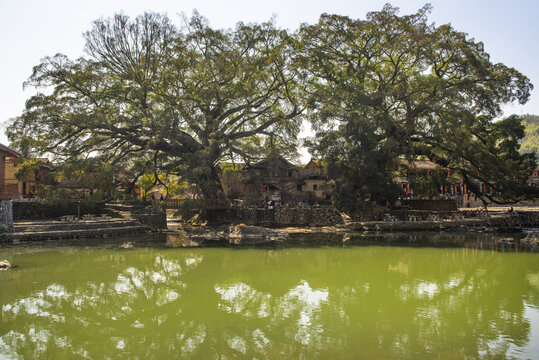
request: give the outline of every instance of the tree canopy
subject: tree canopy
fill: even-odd
[[[539,155],[539,115],[533,115],[530,114],[522,116],[525,126],[525,135],[522,141],[521,152],[534,152]]]
[[[498,122],[492,121],[501,114],[501,104],[513,101],[526,102],[533,87],[528,78],[517,71],[502,64],[492,63],[482,44],[447,25],[436,26],[428,23],[429,4],[413,15],[397,16],[397,8],[387,4],[382,11],[369,13],[366,20],[356,20],[341,16],[323,14],[317,24],[303,26],[300,30],[299,58],[310,80],[308,104],[309,114],[317,135],[310,143],[310,150],[326,159],[329,171],[337,178],[336,191],[354,199],[384,200],[395,198],[397,192],[393,180],[400,168],[418,159],[425,158],[462,176],[463,180],[471,189],[480,193],[474,186],[474,180],[482,180],[497,195],[491,199],[499,201],[519,199],[522,188],[534,165],[533,156],[518,154],[519,140],[524,136],[520,119],[514,117]]]
[[[218,199],[222,194],[216,165],[226,159],[248,158],[260,155],[259,148],[270,142],[294,149],[300,126],[296,74],[292,61],[290,41],[286,32],[278,29],[271,22],[260,24],[238,24],[234,30],[213,30],[197,12],[178,29],[164,15],[147,13],[134,19],[121,15],[95,21],[92,29],[85,33],[87,57],[71,60],[61,54],[45,58],[34,70],[27,84],[53,90],[48,94],[40,93],[28,100],[26,111],[9,126],[8,135],[16,146],[49,153],[61,159],[71,159],[90,155],[114,166],[118,166],[135,178],[152,171],[181,171],[184,177],[197,185],[203,198]]]
[[[147,13],[134,19],[121,15],[95,21],[92,29],[85,34],[87,56],[72,60],[61,54],[45,58],[34,70],[26,85],[47,89],[28,100],[25,112],[8,127],[8,137],[22,152],[35,151],[73,162],[88,156],[108,169],[119,169],[135,183],[144,174],[153,173],[151,178],[158,182],[163,174],[179,174],[190,183],[196,184],[201,196],[212,200],[222,198],[218,164],[224,161],[249,160],[270,153],[295,153],[302,116],[309,116],[316,134],[309,142],[310,151],[327,164],[333,192],[343,208],[353,209],[360,200],[386,201],[397,198],[399,190],[394,181],[414,160],[427,159],[460,176],[472,191],[496,201],[514,201],[526,196],[525,180],[535,165],[534,154],[520,154],[519,145],[524,133],[520,118],[514,116],[498,121],[502,104],[514,101],[526,103],[533,87],[528,78],[512,68],[492,61],[481,43],[447,25],[436,26],[428,22],[429,4],[412,15],[399,16],[397,8],[387,5],[380,11],[369,13],[364,21],[324,13],[316,25],[304,25],[292,35],[275,27],[274,23],[250,24],[239,23],[233,30],[215,30],[197,13],[177,27],[164,15]],[[481,180],[490,191],[485,193],[476,184]]]

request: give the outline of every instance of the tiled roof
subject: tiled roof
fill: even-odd
[[[17,158],[22,156],[22,154],[0,143],[0,150],[1,150],[8,153],[9,154],[14,157],[18,157]]]

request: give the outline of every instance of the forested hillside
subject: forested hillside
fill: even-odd
[[[527,153],[535,151],[539,155],[539,115],[533,115],[527,114],[529,115],[523,115],[523,120],[526,127],[525,131],[526,135],[522,140],[522,144],[521,151]]]

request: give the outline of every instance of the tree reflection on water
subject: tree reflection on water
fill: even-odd
[[[539,264],[536,255],[455,249],[388,247],[362,247],[340,248],[323,247],[286,249],[91,249],[67,249],[9,254],[21,265],[18,269],[1,275],[0,358],[71,357],[107,358],[119,357],[276,358],[411,358],[432,356],[447,357],[532,357],[539,341],[530,337],[539,325],[536,316],[539,306]]]

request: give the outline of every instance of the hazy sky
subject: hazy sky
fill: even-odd
[[[25,102],[33,93],[33,89],[23,90],[23,83],[30,75],[33,67],[44,57],[62,53],[74,58],[84,55],[82,33],[90,29],[93,20],[102,17],[109,17],[120,11],[131,16],[136,16],[148,10],[167,14],[177,24],[179,13],[191,14],[194,8],[209,20],[212,28],[232,28],[238,21],[249,22],[259,22],[269,20],[274,14],[278,26],[292,30],[298,28],[300,23],[315,23],[321,13],[332,13],[364,19],[367,12],[380,10],[388,0],[275,0],[262,2],[250,0],[183,0],[154,0],[150,1],[130,0],[121,1],[105,0],[82,1],[78,0],[20,0],[14,1],[0,0],[0,41],[2,52],[0,59],[0,123],[4,124],[9,119],[18,115],[23,111]],[[483,43],[492,60],[515,68],[527,76],[539,89],[539,19],[539,0],[432,0],[433,10],[429,18],[437,24],[451,23],[457,30],[467,32],[470,36]],[[539,90],[534,90],[528,104],[522,106],[516,105],[506,107],[506,114],[539,114]],[[401,15],[415,12],[427,2],[419,0],[393,0],[391,4],[400,8]],[[8,145],[3,126],[0,130],[0,142]]]

